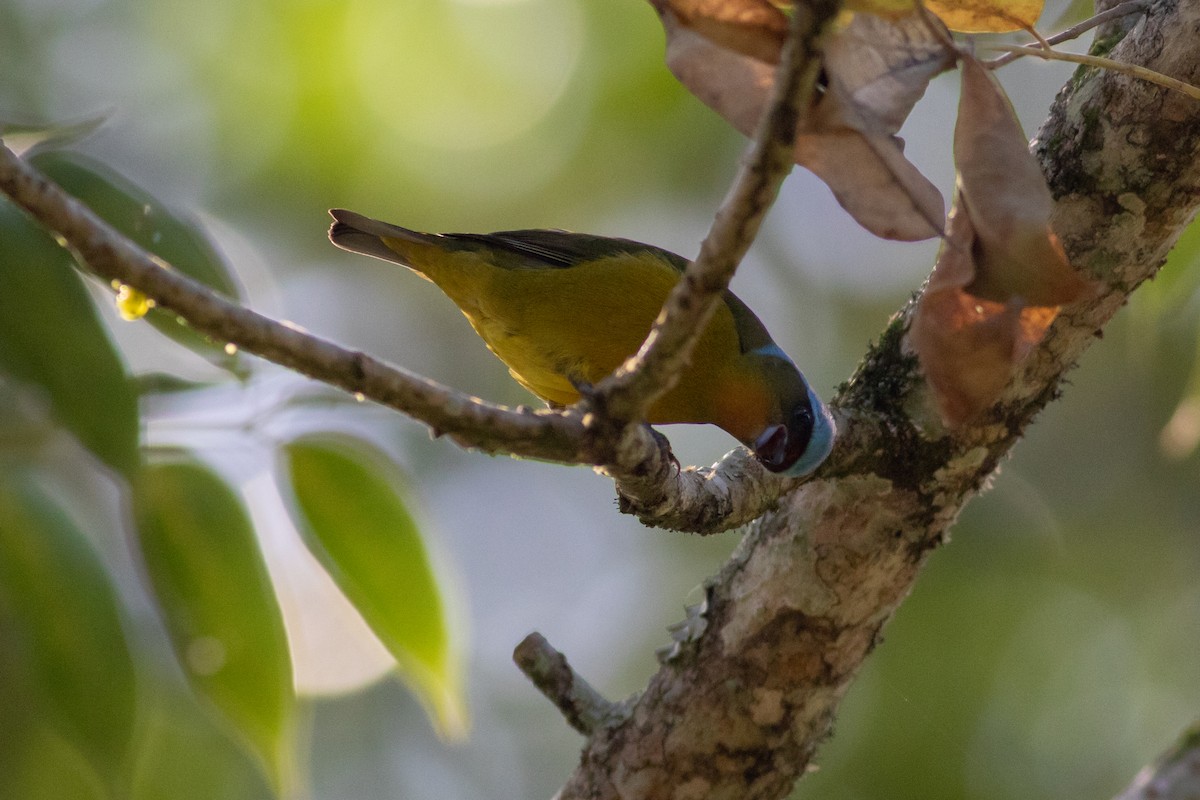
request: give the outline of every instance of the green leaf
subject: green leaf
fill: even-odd
[[[294,771],[292,762],[295,704],[290,658],[282,619],[250,520],[236,494],[209,468],[182,457],[146,466],[135,488],[136,538],[151,588],[161,611],[174,650],[192,686],[231,724],[281,793],[293,785]]]
[[[175,395],[187,392],[212,388],[215,384],[211,382],[206,382],[189,380],[170,373],[156,371],[143,373],[134,376],[134,382],[137,392],[140,396],[155,395]]]
[[[105,783],[86,759],[72,743],[58,736],[44,722],[25,720],[28,724],[14,728],[11,719],[6,719],[5,724],[8,729],[0,738],[3,749],[0,753],[0,797],[25,800],[109,800],[118,793],[105,787]]]
[[[44,231],[6,201],[0,200],[0,371],[45,389],[56,416],[83,444],[107,464],[129,477],[138,465],[139,420],[136,395],[122,363],[66,251]]]
[[[260,763],[213,725],[207,713],[197,707],[193,697],[177,692],[166,692],[149,711],[139,744],[132,791],[132,800],[260,800],[273,792],[266,784]]]
[[[387,460],[366,445],[348,437],[295,440],[284,448],[293,496],[293,512],[311,550],[397,661],[400,675],[425,705],[440,734],[452,740],[465,736],[468,725],[462,681],[461,657],[451,637],[441,592],[417,525],[409,512],[399,476]]]
[[[0,754],[17,755],[32,748],[55,756],[49,762],[76,763],[62,781],[83,780],[93,770],[110,786],[119,783],[134,724],[136,704],[135,672],[121,622],[118,601],[105,570],[86,539],[27,472],[9,467],[0,479],[0,688],[3,721],[0,725]],[[12,780],[19,768],[3,770]],[[75,750],[87,763],[79,765]]]
[[[144,249],[158,256],[176,269],[230,299],[238,299],[241,290],[221,256],[197,222],[173,211],[125,178],[104,165],[77,152],[68,150],[36,148],[25,160],[85,204],[99,216]],[[183,324],[172,313],[152,308],[146,319],[163,333],[228,369],[234,369],[236,357],[225,352],[223,343],[215,343]]]

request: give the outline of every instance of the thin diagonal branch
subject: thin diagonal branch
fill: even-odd
[[[582,449],[583,429],[578,415],[551,411],[517,410],[487,403],[361,353],[348,350],[233,303],[142,250],[5,147],[0,144],[0,189],[41,224],[60,235],[88,268],[101,277],[135,287],[186,321],[192,328],[220,342],[230,342],[245,351],[404,412],[428,424],[437,433],[448,433],[464,444],[485,450],[576,463],[592,463]]]
[[[1064,61],[1122,73],[1171,89],[1196,100],[1200,100],[1200,88],[1166,75],[1135,65],[1124,64],[1107,58],[1089,55],[1057,51],[1043,47],[1000,44],[987,45],[987,49],[1007,51],[1011,54],[1027,55],[1046,60]]]
[[[642,347],[613,374],[596,387],[599,403],[607,414],[620,421],[643,420],[650,406],[677,383],[694,347],[719,303],[736,269],[752,243],[783,182],[794,165],[795,141],[802,114],[811,107],[821,63],[821,43],[841,4],[836,0],[820,0],[797,7],[792,23],[791,34],[783,50],[768,108],[762,117],[752,145],[731,190],[719,210],[697,256],[669,296]]]

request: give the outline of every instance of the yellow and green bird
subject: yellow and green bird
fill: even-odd
[[[418,232],[335,208],[329,237],[337,247],[404,265],[438,286],[460,309],[481,338],[521,385],[552,405],[566,406],[580,399],[579,387],[599,382],[638,349],[689,261],[666,250],[629,240],[550,230],[520,230],[481,234],[431,234]],[[831,414],[787,355],[776,345],[761,322],[744,303],[728,290],[693,351],[691,362],[676,386],[649,408],[649,424],[707,423],[719,426],[750,448],[768,470],[798,476],[812,472],[830,453],[836,431]]]

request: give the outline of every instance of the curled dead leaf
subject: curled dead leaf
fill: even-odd
[[[918,304],[910,330],[910,338],[944,421],[952,429],[972,421],[995,402],[1012,377],[1016,367],[1042,338],[1058,313],[1059,306],[1032,306],[1014,298],[1006,303],[977,297],[966,290],[976,274],[972,256],[975,234],[970,217],[957,200],[949,220],[947,237],[929,282]]]
[[[958,187],[945,241],[928,284],[918,304],[909,335],[946,424],[955,427],[970,422],[997,400],[1018,366],[1043,337],[1064,304],[1082,297],[1091,285],[1070,265],[1049,223],[1054,204],[1042,174],[1002,90],[972,56],[962,56],[963,89],[955,135]]]
[[[902,241],[917,241],[937,235],[945,205],[940,191],[903,155],[902,144],[898,138],[884,134],[867,134],[848,128],[836,128],[822,132],[808,130],[797,137],[795,162],[810,170],[828,186],[841,206],[862,226],[881,238]]]
[[[767,103],[774,80],[774,65],[719,45],[685,24],[668,8],[661,16],[667,39],[666,59],[668,67],[678,80],[702,102],[717,112],[739,132],[747,136],[752,134]]]
[[[954,143],[955,160],[958,171],[958,187],[973,224],[976,237],[974,248],[975,276],[968,289],[976,297],[1007,304],[1013,297],[1031,305],[1052,306],[1072,301],[1087,289],[1087,283],[1070,265],[1060,243],[1048,224],[1055,205],[1037,160],[1029,153],[1028,142],[1002,89],[975,57],[962,55],[962,90]]]
[[[950,33],[934,29],[936,23],[914,12],[890,20],[871,14],[857,14],[827,43],[824,60],[830,88],[836,94],[843,121],[847,125],[866,132],[895,134],[899,131],[918,100],[923,96],[929,81],[955,64],[957,54],[945,46]]]

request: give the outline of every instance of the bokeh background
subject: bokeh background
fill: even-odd
[[[745,142],[676,84],[663,65],[662,28],[645,0],[208,0],[0,0],[0,122],[106,120],[79,148],[176,207],[196,213],[239,277],[251,307],[493,401],[530,402],[438,290],[400,269],[337,251],[325,240],[328,207],[343,206],[419,229],[454,232],[553,226],[639,239],[693,256],[730,181]],[[649,530],[616,512],[611,484],[587,471],[466,453],[394,413],[338,399],[271,365],[255,364],[253,379],[157,402],[145,409],[150,444],[191,447],[242,488],[251,508],[288,622],[309,722],[300,755],[313,797],[346,800],[550,797],[573,767],[581,741],[511,665],[510,650],[527,632],[539,629],[605,694],[620,698],[645,684],[670,625],[736,543],[736,533],[704,539]],[[1070,377],[1064,398],[1047,409],[983,496],[970,505],[861,674],[797,799],[1110,797],[1200,710],[1200,374],[1197,370],[1197,237],[1190,237],[1159,279],[1143,288]],[[467,647],[472,731],[465,744],[442,743],[405,687],[388,677],[389,661],[304,551],[283,512],[271,473],[277,441],[314,428],[352,430],[390,453],[407,475]],[[865,347],[928,274],[935,246],[882,243],[852,225],[818,181],[794,174],[734,285],[825,397],[852,372]],[[124,501],[114,485],[81,468],[69,442],[51,456],[51,488],[93,539],[120,588],[145,674],[171,673],[160,626],[128,553]],[[268,796],[263,782],[215,727],[172,743],[177,761],[200,764],[188,781],[228,800]],[[949,195],[956,80],[936,79],[904,132],[910,157]],[[218,380],[220,372],[144,324],[122,322],[96,293],[132,371],[167,371],[193,380]],[[1000,73],[1031,135],[1070,68],[1025,61]],[[717,430],[667,430],[685,462],[710,463],[735,444]],[[1078,11],[1051,2],[1044,28]]]

